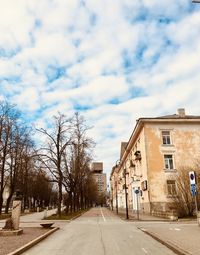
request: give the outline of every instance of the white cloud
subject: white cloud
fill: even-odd
[[[13,96],[13,102],[17,104],[20,109],[32,112],[39,110],[41,106],[40,103],[39,98],[40,100],[40,94],[36,89],[32,87],[33,88],[27,88],[20,94]]]
[[[21,1],[16,2],[18,3],[14,5],[13,1],[9,0],[2,3],[1,2],[0,21],[0,46],[4,48],[6,50],[11,50],[15,49],[19,47],[25,47],[30,44],[30,42],[29,31],[33,28],[34,22],[33,16],[28,14],[26,7],[26,1],[21,0]]]
[[[121,0],[88,0],[84,1],[72,0],[43,0],[39,1],[25,0],[14,1],[8,0],[1,4],[0,17],[0,85],[1,93],[0,98],[7,98],[18,105],[37,126],[47,127],[53,115],[60,111],[69,115],[78,109],[84,114],[90,125],[95,127],[89,132],[98,143],[95,152],[97,160],[102,160],[108,173],[119,157],[120,142],[129,139],[137,118],[147,116],[154,116],[174,113],[178,107],[186,107],[191,114],[199,114],[199,82],[200,32],[199,28],[200,16],[199,7],[186,0],[169,1],[145,0],[139,1]]]

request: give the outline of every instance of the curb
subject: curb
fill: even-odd
[[[54,227],[54,228],[42,235],[31,241],[23,246],[12,252],[7,255],[17,255],[21,254],[38,243],[53,233],[59,229],[59,227]]]
[[[155,234],[146,230],[146,229],[138,227],[138,229],[145,233],[146,234],[150,236],[154,239],[167,247],[171,250],[176,254],[181,255],[191,255],[191,254],[181,249],[180,247],[176,246],[170,242],[165,240],[165,241]]]
[[[79,214],[70,219],[69,221],[71,221],[75,220],[75,219],[80,217],[91,209],[91,208],[87,210],[83,212],[82,212]]]
[[[68,220],[54,219],[53,220],[47,219],[42,219],[42,221],[46,221],[59,222],[68,222],[69,223],[77,218],[81,216],[87,212],[88,212],[88,210],[84,212],[82,212],[79,214],[75,216]]]
[[[72,221],[80,217],[88,211],[84,212],[83,212],[77,215],[70,219],[70,221]]]
[[[82,216],[85,212],[81,213],[77,215],[70,219],[70,221],[72,221]]]
[[[143,219],[141,215],[139,219],[138,219],[134,216],[130,214],[129,215],[129,219],[127,219],[125,218],[125,214],[123,213],[118,213],[118,214],[114,211],[110,210],[110,212],[114,214],[116,216],[125,221],[130,222],[128,221],[133,222],[162,222],[173,223],[178,221],[173,221],[169,219],[165,218],[161,218],[157,217],[156,219]]]

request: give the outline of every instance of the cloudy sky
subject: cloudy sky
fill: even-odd
[[[38,1],[30,0],[0,0],[1,4],[0,13],[0,99],[5,99],[16,104],[29,122],[34,124],[38,127],[45,127],[51,117],[59,111],[69,116],[76,111],[79,111],[93,128],[90,133],[96,142],[95,160],[103,161],[105,172],[110,173],[111,168],[119,158],[120,142],[128,140],[133,129],[137,118],[163,115],[176,113],[177,108],[184,107],[188,114],[200,114],[200,4],[192,4],[190,0],[167,0],[163,1],[153,0],[42,0]]]

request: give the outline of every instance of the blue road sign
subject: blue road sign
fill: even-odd
[[[197,191],[195,190],[191,190],[192,196],[196,196],[197,195]]]
[[[191,184],[190,187],[192,195],[192,196],[196,196],[197,194],[197,189],[196,184]]]
[[[196,184],[192,184],[190,185],[191,189],[192,190],[196,189]]]

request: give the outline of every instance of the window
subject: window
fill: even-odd
[[[170,131],[162,131],[162,139],[163,145],[170,145],[171,143],[170,135]]]
[[[143,191],[147,190],[147,180],[146,180],[141,183],[141,187]]]
[[[167,154],[169,155],[164,155],[165,169],[174,169],[173,159],[173,155],[171,155]]]
[[[177,194],[176,189],[176,185],[175,180],[167,180],[167,189],[168,195],[172,195],[172,196]]]

